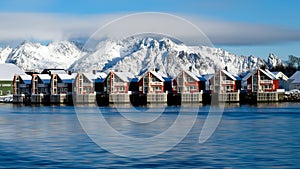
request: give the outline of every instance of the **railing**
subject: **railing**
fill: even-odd
[[[93,83],[82,83],[82,86],[93,86]]]
[[[57,87],[67,87],[67,84],[63,83],[59,83],[58,82]]]
[[[153,85],[163,85],[163,82],[151,82],[148,84]]]
[[[260,84],[273,84],[273,81],[271,80],[260,80],[260,82],[259,80]]]
[[[126,83],[122,82],[113,82],[113,86],[126,86]]]
[[[228,80],[224,80],[220,82],[223,84],[234,84],[234,81]]]

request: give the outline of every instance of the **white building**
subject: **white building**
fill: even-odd
[[[17,74],[22,75],[26,73],[20,69],[20,68],[13,64],[7,63],[5,64],[0,64],[0,96],[5,95],[9,95],[13,94],[13,83],[14,75]]]
[[[297,89],[300,90],[300,71],[295,72],[289,79],[288,82],[288,86],[289,90]]]

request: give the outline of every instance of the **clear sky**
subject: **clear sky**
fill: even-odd
[[[274,53],[285,60],[289,54],[300,56],[300,1],[296,0],[183,0],[153,0],[149,1],[133,0],[111,0],[107,1],[95,0],[0,0],[0,7],[0,41],[5,41],[16,40],[18,37],[25,40],[35,39],[42,40],[53,40],[48,37],[55,37],[58,32],[63,35],[65,30],[69,33],[71,29],[71,25],[66,25],[62,19],[63,17],[73,21],[74,27],[73,33],[82,29],[91,33],[95,28],[86,24],[88,21],[93,22],[96,16],[102,19],[103,23],[108,22],[111,18],[115,18],[123,15],[138,12],[165,12],[180,16],[189,20],[203,30],[212,41],[215,46],[223,48],[233,53],[248,55],[252,54],[262,57],[267,57],[268,53]],[[84,26],[74,22],[79,23],[78,18],[86,21]],[[42,26],[45,21],[50,24],[46,28]],[[26,21],[32,25],[26,26]],[[47,37],[42,33],[50,35]]]

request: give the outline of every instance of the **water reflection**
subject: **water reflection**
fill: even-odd
[[[40,167],[51,168],[108,168],[121,168],[125,167],[134,168],[185,168],[242,168],[246,167],[253,168],[296,168],[300,165],[299,161],[300,155],[300,107],[298,103],[280,103],[275,106],[269,104],[230,106],[226,106],[221,122],[217,130],[209,140],[203,144],[198,144],[198,138],[210,106],[200,105],[196,123],[193,128],[182,142],[167,152],[153,157],[137,159],[119,157],[100,148],[88,137],[79,124],[73,107],[65,106],[17,106],[10,104],[0,104],[0,159],[1,167],[8,168],[36,168]],[[179,107],[166,107],[166,111],[152,124],[141,124],[129,121],[116,112],[116,108],[100,107],[109,123],[122,133],[133,137],[144,138],[150,137],[165,130],[177,118]],[[139,117],[143,117],[143,113],[130,113]],[[87,117],[93,118],[92,114],[87,113]],[[128,149],[137,146],[132,144]],[[187,121],[180,125],[188,125]],[[159,149],[163,147],[155,147]]]

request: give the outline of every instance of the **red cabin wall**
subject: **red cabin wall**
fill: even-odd
[[[274,88],[275,92],[279,87],[279,80],[277,79],[275,80],[273,80]]]

